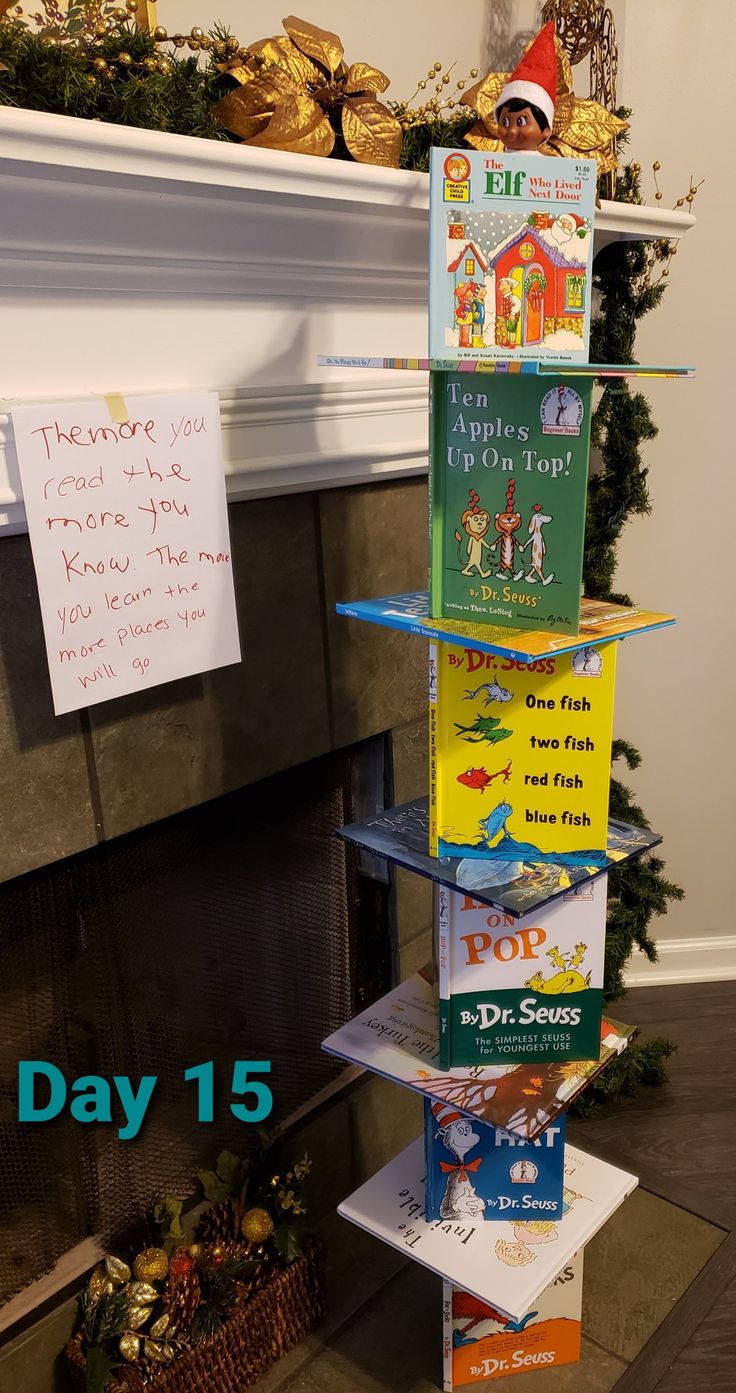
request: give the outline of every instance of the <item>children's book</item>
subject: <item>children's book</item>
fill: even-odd
[[[608,820],[606,852],[595,852],[587,865],[572,864],[574,857],[533,861],[498,862],[457,857],[432,857],[429,853],[429,822],[428,799],[423,798],[377,813],[364,822],[344,825],[337,834],[360,847],[454,890],[472,893],[473,897],[516,918],[538,911],[564,894],[573,886],[593,879],[625,861],[647,852],[662,842],[661,834],[612,819]]]
[[[443,1101],[426,1101],[424,1109],[425,1129],[426,1215],[427,1219],[493,1221],[517,1218],[558,1219],[563,1215],[563,1174],[565,1154],[565,1114],[533,1140],[519,1138],[487,1124],[479,1123]]]
[[[342,1216],[442,1276],[445,1280],[491,1305],[507,1319],[520,1321],[553,1279],[600,1228],[638,1184],[636,1177],[568,1145],[566,1149],[564,1172],[564,1215],[559,1221],[518,1217],[490,1225],[470,1218],[431,1221],[426,1218],[423,1141],[419,1138],[337,1207]]]
[[[606,846],[616,655],[615,646],[589,647],[575,653],[509,667],[480,651],[433,642],[429,662],[430,798],[430,855],[493,859],[513,865],[567,856],[567,864],[589,864],[592,851],[600,853]]]
[[[473,1118],[523,1138],[535,1138],[559,1117],[614,1056],[625,1048],[634,1028],[604,1017],[601,1024],[600,1045],[589,1061],[536,1063],[518,1062],[495,1065],[478,1064],[446,1070],[439,1068],[437,995],[433,967],[425,967],[323,1040],[323,1048],[329,1053],[407,1087],[433,1101],[442,1101]]]
[[[597,173],[595,161],[561,158],[554,162],[529,154],[434,148],[430,153],[430,358],[447,360],[521,358],[584,363],[588,359],[593,241]]]
[[[580,631],[575,635],[507,628],[455,618],[449,619],[430,618],[428,591],[416,591],[369,600],[338,603],[336,609],[338,613],[367,622],[473,649],[502,658],[511,663],[518,661],[526,664],[540,658],[585,649],[593,643],[597,645],[672,625],[676,622],[673,615],[583,598],[581,602]]]
[[[441,1069],[482,1063],[499,1064],[519,1056],[527,1063],[591,1059],[599,1048],[603,998],[603,971],[606,919],[607,877],[578,884],[541,912],[516,919],[440,885],[436,899],[440,1028],[439,1061]]]
[[[578,634],[593,380],[568,383],[564,379],[506,374],[471,382],[459,374],[432,373],[430,384],[430,612],[437,618],[458,618],[496,626]]]
[[[448,1393],[461,1386],[514,1374],[575,1362],[580,1359],[583,1276],[583,1255],[582,1251],[571,1259],[519,1321],[510,1320],[494,1307],[447,1283],[443,1283],[443,1389]]]

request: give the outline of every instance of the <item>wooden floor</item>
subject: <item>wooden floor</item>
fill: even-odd
[[[616,1393],[694,1393],[734,1393],[736,1380],[736,982],[634,989],[610,1011],[615,1018],[637,1023],[643,1036],[665,1035],[679,1047],[669,1066],[669,1085],[608,1107],[600,1118],[572,1125],[571,1138],[638,1173],[642,1185],[727,1231],[725,1241],[616,1388]]]

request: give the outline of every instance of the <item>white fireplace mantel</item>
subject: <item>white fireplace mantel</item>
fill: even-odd
[[[0,446],[0,527],[21,531],[26,526],[7,410],[13,403],[118,392],[211,388],[221,393],[228,495],[235,499],[404,476],[426,470],[426,379],[419,374],[319,369],[317,354],[420,356],[426,349],[428,186],[426,175],[269,151],[16,109],[0,108],[0,304],[2,311]],[[618,238],[680,237],[695,221],[690,213],[604,202],[596,220],[596,248]]]

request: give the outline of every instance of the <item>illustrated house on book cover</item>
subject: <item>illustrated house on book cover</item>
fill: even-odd
[[[435,1272],[451,1283],[493,1306],[510,1320],[520,1321],[551,1281],[606,1221],[638,1184],[636,1177],[568,1145],[564,1167],[565,1212],[559,1221],[519,1217],[491,1225],[472,1219],[429,1221],[426,1216],[423,1141],[419,1138],[337,1207],[339,1214]]]
[[[491,1221],[506,1220],[519,1216],[534,1219],[560,1219],[566,1210],[563,1188],[563,1172],[565,1155],[565,1114],[533,1140],[518,1138],[487,1124],[478,1123],[447,1103],[425,1101],[425,1133],[426,1219]]]
[[[511,880],[524,863],[554,861],[571,866],[595,863],[606,845],[616,653],[615,645],[593,647],[523,665],[445,643],[431,643],[430,648],[430,855],[507,862]]]
[[[325,1039],[322,1046],[327,1052],[412,1089],[433,1101],[442,1101],[473,1118],[524,1138],[533,1138],[558,1119],[583,1089],[627,1044],[633,1028],[605,1018],[601,1025],[600,1046],[591,1060],[565,1063],[530,1064],[520,1060],[500,1065],[475,1065],[444,1070],[439,1067],[438,1046],[437,1000],[430,966],[415,974]]]
[[[469,378],[467,374],[436,372],[430,378],[430,610],[434,617],[575,634],[579,629],[592,393],[592,381],[565,382],[564,378],[508,374]]]
[[[552,163],[540,155],[434,149],[430,156],[430,356],[435,358],[522,357],[568,361],[587,361],[590,314],[590,294],[596,179],[596,162],[559,158]]]
[[[580,1251],[562,1270],[519,1321],[509,1320],[494,1307],[443,1282],[443,1389],[448,1393],[460,1386],[513,1374],[575,1362],[580,1359],[583,1274],[583,1255]]]
[[[436,898],[440,1027],[440,1068],[450,1068],[478,1063],[501,1064],[520,1056],[526,1063],[591,1059],[598,1049],[600,1037],[606,917],[607,876],[575,886],[540,912],[516,919],[440,885]]]

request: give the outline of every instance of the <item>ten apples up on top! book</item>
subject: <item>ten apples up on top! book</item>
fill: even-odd
[[[570,634],[579,630],[583,549],[587,491],[592,389],[592,379],[567,382],[561,377],[510,374],[490,375],[433,372],[430,391],[430,612],[435,618],[456,619]]]
[[[553,161],[537,155],[434,148],[430,160],[430,358],[442,360],[521,358],[578,363],[588,361],[592,254],[597,171],[595,161],[557,158]]]

